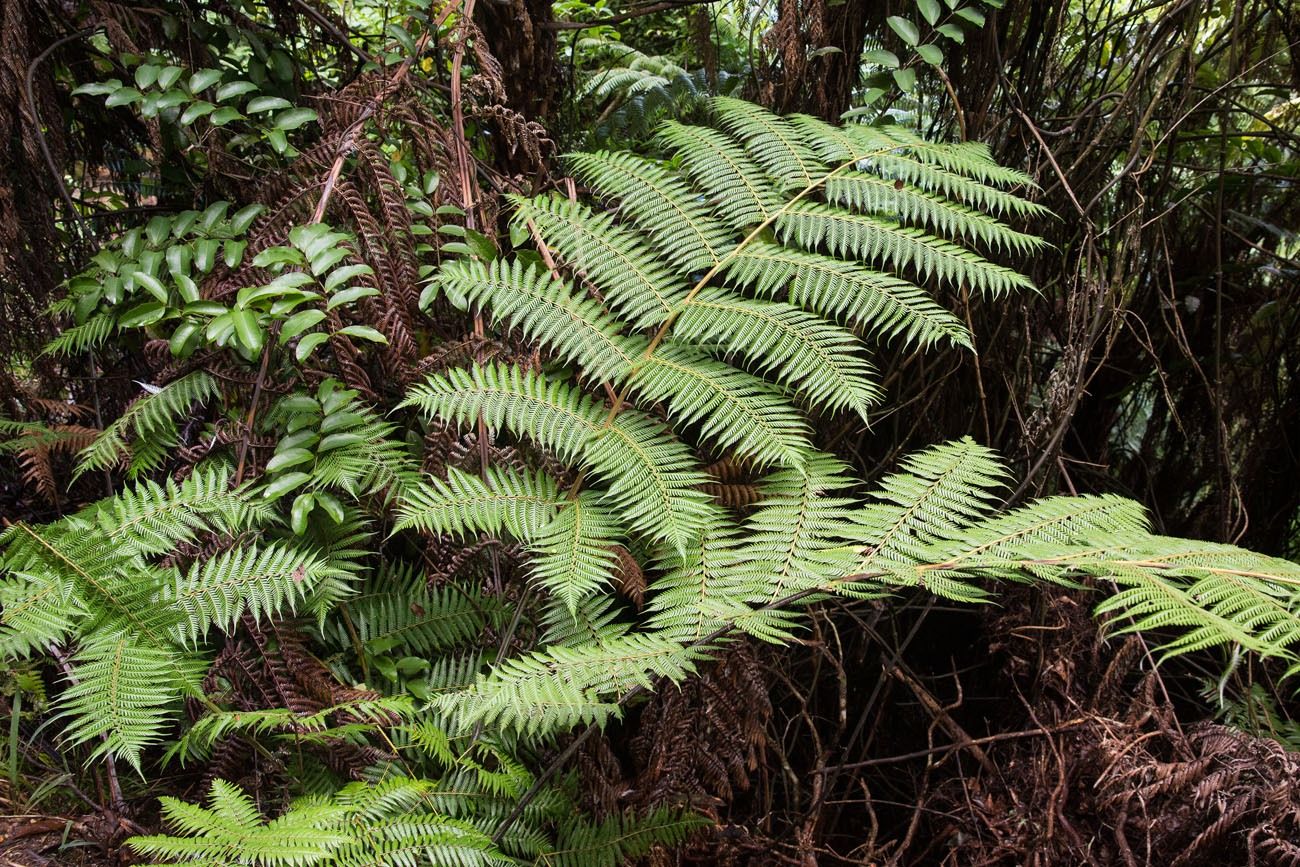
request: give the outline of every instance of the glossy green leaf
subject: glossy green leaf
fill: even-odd
[[[895,15],[887,17],[886,21],[890,28],[909,46],[916,46],[920,40],[920,34],[917,25],[911,21],[900,16]]]

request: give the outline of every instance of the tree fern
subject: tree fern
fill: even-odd
[[[339,791],[333,798],[302,798],[276,819],[264,820],[252,798],[225,781],[215,780],[210,791],[210,807],[204,808],[170,798],[162,798],[164,820],[184,836],[157,835],[131,838],[130,847],[146,857],[167,859],[167,863],[247,864],[259,867],[305,867],[319,863],[352,867],[403,867],[418,861],[467,867],[507,863],[486,835],[467,824],[418,809],[425,784],[411,780],[396,780],[382,786],[355,783]]]
[[[446,371],[411,389],[407,404],[457,425],[482,424],[544,448],[579,479],[568,491],[549,477],[493,472],[479,479],[456,471],[421,484],[399,503],[399,525],[446,535],[506,533],[526,543],[535,578],[565,614],[549,617],[539,650],[501,662],[471,687],[442,695],[435,705],[462,725],[502,726],[540,735],[616,713],[619,692],[683,676],[708,637],[733,628],[773,641],[788,640],[795,623],[780,602],[830,588],[856,566],[851,540],[860,538],[840,467],[815,449],[811,419],[849,409],[864,420],[882,397],[863,335],[917,345],[971,342],[961,322],[911,279],[928,277],[993,293],[1029,286],[1025,279],[964,245],[975,241],[992,251],[1025,252],[1035,243],[971,203],[990,203],[1017,216],[1039,213],[1002,187],[1024,183],[1022,175],[998,169],[980,149],[929,144],[894,132],[832,127],[804,118],[783,118],[737,100],[716,99],[713,127],[666,123],[656,141],[672,160],[609,152],[574,154],[568,167],[609,212],[549,195],[512,199],[518,224],[540,243],[542,258],[449,262],[438,274],[438,285],[542,346],[551,362],[543,371],[501,364]],[[598,598],[613,573],[615,541],[644,551],[655,572],[643,627],[629,631]],[[740,521],[706,499],[700,450],[770,470],[758,508]],[[953,506],[953,523],[978,516],[960,508],[969,498],[991,507],[987,498],[961,491],[962,475],[936,490],[915,516],[900,519],[896,551],[884,544],[877,556],[914,581],[906,567],[921,542],[902,542],[937,512]],[[887,155],[918,167],[902,184],[872,161]]]

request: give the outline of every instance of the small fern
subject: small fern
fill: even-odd
[[[171,450],[178,444],[178,421],[199,405],[217,396],[217,384],[212,376],[202,371],[196,371],[172,382],[138,399],[91,444],[79,454],[76,474],[110,469],[120,464],[127,464],[131,478],[157,470]]]

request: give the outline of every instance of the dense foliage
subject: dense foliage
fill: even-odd
[[[582,3],[482,3],[165,2],[148,11],[89,1],[66,32],[57,4],[3,2],[5,130],[18,155],[0,178],[3,230],[0,453],[6,456],[5,528],[0,535],[0,651],[8,666],[8,799],[16,806],[78,797],[113,819],[104,850],[149,863],[286,865],[549,864],[808,859],[821,849],[907,863],[940,863],[930,846],[914,847],[923,800],[884,844],[865,775],[851,802],[827,795],[855,767],[871,767],[869,711],[917,713],[881,690],[897,681],[927,715],[925,780],[938,729],[990,774],[994,766],[958,720],[963,687],[946,706],[904,658],[932,610],[973,619],[996,605],[1065,600],[1096,618],[1071,622],[1109,663],[1094,696],[1110,695],[1140,664],[1144,721],[1217,709],[1242,733],[1294,737],[1281,690],[1300,667],[1300,566],[1285,559],[1292,535],[1191,541],[1167,531],[1210,529],[1121,496],[1139,453],[1187,467],[1178,438],[1178,371],[1129,374],[1103,419],[1070,420],[1087,405],[1095,347],[1122,355],[1124,315],[1152,303],[1145,223],[1100,224],[1094,208],[1122,215],[1137,146],[1086,208],[1035,124],[1050,177],[966,98],[989,40],[1025,40],[1037,9],[921,0],[877,17],[859,3],[649,9]],[[1268,380],[1268,413],[1293,401],[1286,337],[1290,235],[1276,226],[1273,248],[1247,239],[1240,255],[1267,254],[1273,270],[1240,279],[1276,295],[1245,324],[1218,318],[1214,386],[1226,388],[1225,352],[1251,355],[1231,378]],[[1217,309],[1225,306],[1225,178],[1286,160],[1294,111],[1253,84],[1245,121],[1234,104],[1205,120],[1218,142]],[[1281,858],[1300,838],[1264,795],[1237,795],[1243,807],[1162,856]],[[1208,85],[1217,93],[1271,42],[1241,44],[1247,11],[1131,11],[1152,41],[1231,34],[1231,61]],[[1077,491],[1063,452],[1092,427],[1118,454],[1119,482]],[[1228,443],[1243,422],[1215,397],[1213,475],[1239,492],[1247,463]],[[1130,794],[1172,796],[1194,773],[1135,769],[1114,752]],[[1198,194],[1192,157],[1171,146],[1161,208]],[[1193,517],[1219,503],[1210,478],[1194,474],[1171,500]],[[827,812],[847,802],[876,824],[868,839]],[[1063,69],[1086,63],[1088,34],[1061,47]],[[1105,716],[1099,704],[1056,721],[1067,729]],[[962,654],[971,640],[946,635],[936,653]],[[1060,313],[1060,334],[1024,325]],[[1186,363],[1211,382],[1187,337]],[[1270,144],[1250,150],[1260,115]],[[1174,670],[1173,699],[1154,666]]]

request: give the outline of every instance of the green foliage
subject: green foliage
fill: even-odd
[[[244,236],[263,208],[252,204],[227,217],[231,203],[219,200],[202,211],[186,210],[174,215],[156,215],[144,226],[131,229],[93,256],[89,267],[68,282],[68,295],[53,306],[54,312],[72,314],[74,326],[64,329],[45,352],[72,355],[100,346],[121,329],[140,329],[181,318],[188,312],[206,309],[197,284],[223,262],[227,267],[241,263],[247,243]],[[178,329],[183,338],[172,349],[176,355],[191,338]]]
[[[218,269],[242,267],[256,206],[228,215],[228,203],[154,218],[103,248],[54,309],[74,322],[50,348],[63,355],[104,347],[117,335],[167,339],[173,356],[201,368],[201,351],[259,372],[250,405],[202,368],[147,391],[80,454],[78,474],[124,466],[132,479],[157,474],[180,443],[180,421],[203,414],[214,426],[242,420],[233,472],[218,455],[179,481],[147,482],[40,528],[18,523],[0,535],[0,652],[12,660],[54,656],[67,681],[55,700],[67,743],[124,759],[144,774],[149,753],[201,761],[232,740],[263,749],[356,746],[370,764],[364,780],[322,795],[325,776],[301,765],[303,797],[269,818],[249,794],[216,779],[206,808],[164,798],[169,835],[134,838],[136,852],[171,863],[282,865],[617,864],[683,838],[702,821],[679,810],[581,817],[566,782],[540,784],[529,768],[575,728],[618,720],[631,698],[687,679],[737,632],[777,645],[795,640],[800,607],[830,594],[877,599],[910,587],[973,603],[1013,580],[1108,590],[1097,609],[1113,631],[1153,631],[1171,654],[1230,644],[1299,667],[1298,567],[1237,549],[1152,536],[1140,506],[1114,497],[1053,498],[999,513],[1007,469],[969,438],[912,455],[864,497],[847,467],[821,449],[827,419],[865,425],[885,398],[871,354],[974,344],[965,324],[944,305],[967,289],[996,305],[1032,284],[995,258],[1033,253],[1042,242],[1007,223],[1046,215],[1021,196],[1029,177],[996,164],[982,145],[931,143],[901,129],[779,116],[734,98],[704,98],[707,77],[628,50],[583,87],[611,121],[708,114],[707,124],[664,123],[648,152],[574,153],[566,164],[591,198],[511,197],[517,255],[499,259],[496,239],[444,220],[409,234],[451,236],[425,298],[481,313],[537,351],[532,359],[504,339],[474,365],[435,368],[388,417],[315,367],[346,338],[385,346],[392,321],[370,316],[381,285],[356,237],[321,223],[295,226],[250,259],[247,284],[206,298],[197,287]],[[156,119],[187,144],[228,123],[248,131],[235,147],[267,142],[278,155],[295,155],[286,135],[315,117],[250,81],[152,60],[135,64],[134,86],[111,81],[82,89]],[[313,709],[220,707],[202,688],[212,646],[237,643],[241,626],[298,618],[347,698]],[[419,476],[407,425],[417,413],[432,425],[491,431],[481,471]],[[492,580],[425,572],[440,543],[462,550],[497,539],[518,543],[530,586],[512,597]],[[917,0],[930,35],[909,17],[890,18],[891,28],[926,63],[937,63],[936,33],[958,42],[972,7]],[[438,175],[408,176],[400,153],[383,204],[430,220],[467,216],[458,206],[429,204]],[[756,500],[734,509],[712,498],[714,459],[753,471]],[[406,26],[389,26],[384,36],[413,57],[415,44]],[[640,574],[636,609],[624,602],[629,561]],[[196,722],[178,727],[183,698],[203,708]],[[263,396],[272,357],[288,374]],[[912,70],[893,56],[900,86]],[[489,465],[489,447],[511,459]]]
[[[1152,535],[1142,508],[1118,497],[1054,497],[996,515],[997,490],[1006,474],[990,451],[967,440],[925,451],[906,461],[904,472],[885,478],[873,500],[855,516],[868,551],[856,567],[859,575],[872,582],[921,585],[940,595],[961,599],[979,598],[989,580],[1010,579],[1110,586],[1116,588],[1096,608],[1115,632],[1145,631],[1172,636],[1161,647],[1169,656],[1221,645],[1232,645],[1289,663],[1288,676],[1300,670],[1296,647],[1300,640],[1300,565],[1234,547]]]
[[[284,397],[269,413],[269,423],[283,432],[268,463],[262,496],[265,501],[277,501],[297,491],[290,513],[290,525],[297,536],[305,532],[312,514],[322,515],[335,525],[344,523],[348,513],[343,500],[330,491],[345,492],[348,500],[370,495],[389,496],[405,490],[414,478],[411,456],[405,446],[394,438],[395,425],[380,420],[376,413],[359,401],[357,391],[343,388],[335,379],[325,379],[317,388],[314,396],[299,393]]]
[[[331,798],[315,797],[301,799],[275,820],[265,821],[251,797],[221,779],[212,782],[209,807],[199,807],[171,798],[163,798],[164,819],[184,836],[135,837],[129,842],[133,849],[146,857],[164,859],[166,863],[247,864],[259,867],[306,867],[317,864],[357,867],[364,865],[401,867],[420,862],[470,867],[508,863],[486,835],[468,824],[422,808],[428,793],[427,782],[397,779],[374,786],[363,783],[349,784]]]
[[[196,645],[215,628],[227,629],[245,614],[257,620],[304,607],[322,613],[346,590],[348,575],[328,553],[273,541],[248,541],[244,534],[273,526],[274,516],[242,490],[231,491],[228,471],[210,468],[198,470],[182,482],[143,482],[63,520],[36,529],[20,522],[2,534],[4,578],[0,588],[0,647],[7,656],[22,658],[62,647],[73,647],[65,673],[70,686],[58,698],[71,744],[99,740],[92,754],[112,753],[139,767],[142,749],[160,741],[183,695],[197,696],[205,662]],[[210,534],[226,541],[214,556],[185,568],[170,563],[168,555]]]
[[[619,41],[598,35],[578,39],[572,49],[581,64],[592,68],[582,76],[578,91],[579,98],[590,102],[601,111],[594,124],[596,137],[638,138],[653,129],[656,123],[666,117],[681,117],[706,110],[709,96],[735,92],[743,82],[742,77],[726,70],[719,70],[711,77],[706,69],[689,70],[670,57],[649,55]]]
[[[246,79],[232,77],[224,70],[217,68],[198,69],[187,75],[185,69],[162,58],[143,59],[125,54],[120,60],[126,67],[134,66],[132,81],[125,83],[116,78],[82,85],[73,94],[105,97],[106,108],[130,107],[138,110],[143,119],[160,119],[188,142],[200,141],[203,126],[220,127],[236,124],[249,129],[231,142],[245,150],[267,142],[276,153],[289,157],[297,156],[299,152],[290,145],[286,134],[318,119],[315,110],[295,106],[282,96],[260,93],[259,85]]]
[[[217,397],[218,386],[213,377],[203,371],[195,371],[143,396],[136,401],[101,433],[94,442],[79,454],[76,474],[80,475],[89,471],[101,471],[126,463],[131,477],[152,472],[161,466],[171,449],[178,445],[178,422],[196,407]]]
[[[255,360],[274,332],[282,346],[294,340],[294,357],[299,364],[307,361],[332,332],[316,330],[335,310],[350,311],[362,300],[380,294],[372,284],[373,268],[355,260],[354,239],[321,223],[294,227],[289,233],[290,245],[266,247],[250,263],[272,277],[265,283],[241,288],[230,305],[200,297],[199,282],[223,263],[228,269],[241,264],[247,244],[246,234],[263,207],[250,205],[226,220],[229,202],[217,202],[205,210],[155,217],[142,229],[137,227],[92,259],[92,266],[68,282],[69,296],[54,305],[55,312],[73,313],[75,324],[48,345],[46,352],[72,355],[102,345],[116,333],[135,330],[166,337],[173,357],[188,358],[201,348],[233,348],[245,361]],[[336,326],[335,333],[374,343],[387,344],[387,338],[371,326],[357,324]]]

